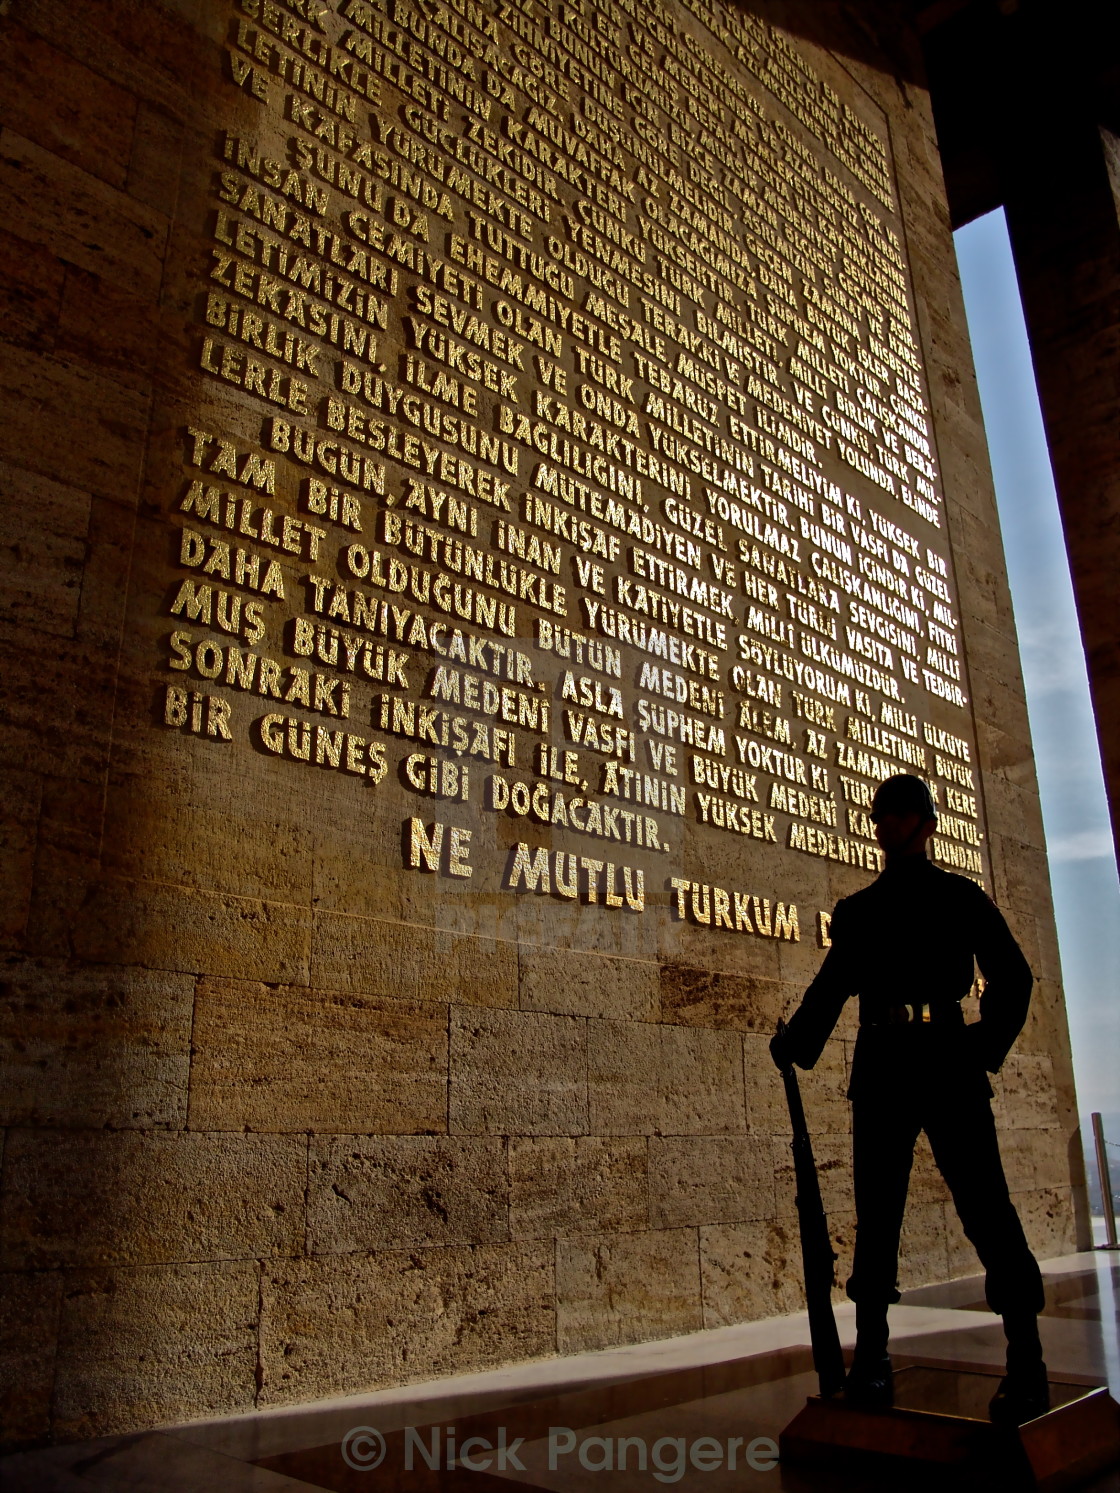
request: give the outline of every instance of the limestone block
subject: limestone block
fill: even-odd
[[[34,774],[0,768],[0,862],[5,868],[6,894],[0,907],[0,947],[9,949],[22,947],[29,914],[41,793],[41,779]]]
[[[606,1136],[648,1135],[659,1133],[663,1111],[663,1055],[662,1028],[649,1024],[637,1025],[604,1021],[589,1023],[588,1080],[591,1134]]]
[[[90,890],[73,935],[75,954],[93,962],[140,963],[162,968],[288,983],[307,983],[311,943],[311,914],[305,906],[209,893],[197,889],[113,878],[102,881]]]
[[[124,618],[135,518],[134,495],[127,489],[119,494],[94,492],[91,499],[86,562],[84,567],[75,638],[83,661],[88,658],[100,665],[106,647],[116,648]],[[86,680],[86,691],[75,699],[75,721],[85,740],[104,731],[106,726],[97,692],[89,687],[101,678],[102,670],[91,670]],[[145,695],[145,708],[149,708],[150,696]]]
[[[977,742],[979,758],[985,770],[998,771],[1013,781],[1030,783],[1034,780],[1035,770],[1026,717],[1016,719],[1018,712],[1006,708],[1002,716],[998,715],[1005,690],[1004,682],[977,670],[971,677],[978,717]]]
[[[0,556],[0,576],[3,582],[0,622],[65,638],[76,635],[91,508],[89,493],[57,483],[6,462],[0,464]]]
[[[773,1033],[777,1020],[791,1000],[792,992],[774,978],[751,974],[734,974],[666,963],[661,967],[660,996],[661,1020],[677,1024]]]
[[[1057,1189],[1068,1188],[1070,1177],[1069,1147],[1064,1130],[1054,1129],[1019,1129],[1007,1131],[1000,1139],[1000,1147],[1009,1188],[1014,1195],[1023,1190]]]
[[[586,952],[533,947],[522,944],[519,959],[521,1008],[579,1016],[612,1018],[639,1021],[656,1020],[658,1011],[658,965],[652,962],[604,957]]]
[[[1062,981],[1061,965],[1055,926],[1043,904],[1036,912],[1032,927],[1030,923],[1022,924],[1025,933],[1029,933],[1033,937],[1032,968],[1039,980],[1047,980],[1060,990]],[[1062,1065],[1068,1065],[1071,1061],[1068,1051],[1060,1055]],[[1062,1023],[1066,1025],[1064,1014],[1064,997]]]
[[[1030,914],[1012,913],[1011,925],[1013,933],[1036,980],[1043,978],[1060,979],[1060,962],[1056,952],[1047,949],[1042,938],[1040,926]],[[1016,846],[993,835],[990,849],[993,861],[997,861],[1005,853],[1014,854]],[[1037,1010],[1039,996],[1037,988],[1032,992],[1030,1021]],[[1014,1051],[1024,1051],[1021,1040],[1017,1038]],[[987,889],[991,892],[990,880]]]
[[[699,1329],[703,1325],[696,1230],[671,1229],[557,1242],[556,1253],[557,1347],[566,1353],[666,1337]]]
[[[1069,1186],[1055,1188],[1046,1188],[1012,1193],[1012,1199],[1020,1216],[1029,1243],[1038,1259],[1049,1259],[1073,1252],[1077,1249],[1075,1222],[1072,1194]]]
[[[22,1274],[0,1273],[0,1382],[6,1387],[0,1398],[0,1448],[29,1443],[45,1436],[49,1430],[62,1277],[59,1272]]]
[[[80,881],[84,889],[96,876],[97,842],[103,827],[103,817],[98,805],[99,798],[103,809],[104,793],[98,789],[93,773],[108,742],[87,739],[75,744],[72,760],[76,764],[73,776],[66,776],[67,761],[60,762],[61,774],[42,777],[32,906],[30,914],[28,951],[32,952],[31,936],[43,898],[42,893],[54,879]],[[80,736],[84,722],[74,722],[75,737]],[[68,946],[64,953],[71,957],[74,951]]]
[[[262,802],[246,806],[243,795],[237,812],[208,807],[171,793],[155,794],[149,781],[137,778],[110,790],[107,808],[109,819],[130,825],[129,836],[107,850],[102,862],[106,873],[115,877],[161,882],[239,898],[258,899],[271,906],[311,902],[313,833],[303,825],[293,824],[288,816],[274,816]]]
[[[375,1248],[498,1242],[509,1237],[509,1185],[504,1141],[496,1138],[453,1139],[448,1137],[353,1135],[312,1141],[309,1175],[308,1218],[308,1250],[313,1255],[339,1254]]]
[[[1069,1186],[1057,1189],[1032,1189],[1012,1192],[1012,1201],[1023,1225],[1030,1247],[1038,1259],[1044,1260],[1073,1252],[1077,1249],[1074,1212],[1071,1191]],[[949,1205],[946,1209],[946,1232],[951,1278],[958,1278],[983,1271],[975,1251],[965,1236],[953,1208]]]
[[[5,1156],[3,1197],[0,1201],[0,1261],[4,1269],[158,1263],[270,1257],[297,1253],[303,1248],[307,1142],[304,1137],[214,1136],[159,1132],[14,1132],[9,1135]]]
[[[685,892],[686,918],[680,919],[675,894],[659,918],[659,958],[664,965],[695,969],[720,970],[729,974],[747,974],[754,978],[782,979],[781,948],[788,947],[771,938],[742,933],[736,935],[728,930],[695,923],[691,915],[693,891]],[[709,864],[709,851],[719,847],[702,846],[684,864],[670,866],[669,875],[685,878],[701,889],[695,892],[702,915],[711,894],[702,889],[711,884],[729,891],[753,891],[751,885],[744,886],[739,859],[741,852],[734,846],[734,860],[722,870]],[[759,888],[780,887],[784,894],[791,867],[775,865],[769,876],[760,866],[750,880]]]
[[[319,911],[314,916],[312,963],[314,983],[322,988],[478,1006],[513,1007],[517,1002],[517,955],[514,943],[486,938],[462,937],[432,928]]]
[[[73,959],[72,929],[81,915],[87,891],[98,875],[96,855],[84,825],[67,826],[56,817],[67,802],[73,807],[80,807],[80,799],[91,786],[74,780],[41,779],[42,788],[31,894],[22,946],[27,954],[65,962]]]
[[[259,1268],[255,1261],[151,1266],[137,1269],[76,1271],[64,1277],[53,1429],[60,1440],[85,1438],[216,1413],[250,1409],[255,1401]]]
[[[138,105],[126,180],[126,191],[153,209],[170,216],[175,209],[185,130],[183,125],[163,108],[141,101]]]
[[[65,260],[152,300],[157,299],[167,230],[165,217],[12,130],[5,129],[0,148],[0,187],[11,207],[10,221],[19,221],[21,234],[33,242],[40,243]]]
[[[986,667],[981,660],[970,675],[977,720],[977,749],[981,772],[996,772],[1033,794],[1038,792],[1030,726],[1021,684],[1013,692],[1008,689],[1008,681]],[[1023,835],[1022,826],[1009,825],[1001,827]]]
[[[118,379],[133,386],[141,397],[148,394],[153,374],[166,350],[167,333],[163,333],[155,304],[87,270],[69,266],[60,307],[55,353],[110,370]]]
[[[262,1284],[260,1403],[273,1404],[352,1392],[387,1383],[436,1377],[547,1354],[556,1350],[552,1248],[547,1244],[519,1243],[378,1252],[284,1263],[265,1269]]]
[[[102,373],[91,373],[72,363],[25,351],[18,353],[0,343],[0,387],[9,417],[0,436],[0,457],[49,473],[58,483],[82,490],[107,491],[118,497],[132,497],[139,471],[143,427],[140,414],[145,405],[135,392]],[[76,402],[85,409],[82,449],[58,451],[52,447],[54,433]],[[50,448],[52,459],[40,454]]]
[[[811,1137],[826,1136],[849,1136],[851,1131],[851,1106],[846,1094],[850,1075],[850,1044],[832,1038],[827,1043],[812,1070],[795,1069]],[[787,1137],[792,1135],[788,1108],[781,1079],[767,1051],[766,1056],[776,1079],[779,1121],[775,1128],[778,1133]]]
[[[576,1234],[630,1231],[646,1227],[649,1220],[647,1144],[643,1137],[606,1139],[593,1136],[561,1137],[512,1137],[509,1142],[510,1200],[510,1234],[515,1238],[551,1238]]]
[[[200,43],[204,38],[220,43],[227,34],[207,8],[196,7],[189,0],[138,10],[127,7],[106,14],[94,0],[38,0],[26,8],[29,26],[59,49],[84,60],[102,76],[139,97],[152,100],[177,117],[191,117],[191,102],[198,101],[197,117],[206,118],[215,97],[213,56]],[[241,100],[234,99],[231,113],[250,116],[256,105],[246,96]]]
[[[703,1326],[708,1329],[774,1316],[788,1315],[804,1309],[804,1290],[797,1218],[785,1217],[700,1227],[700,1253],[703,1296]]]
[[[774,1172],[769,1146],[757,1144],[754,1137],[728,1136],[652,1137],[649,1144],[650,1223],[655,1229],[771,1218],[775,1211]]]
[[[1038,837],[1032,844],[1022,844],[1002,837],[992,846],[992,894],[1014,931],[1023,914],[1037,915],[1049,888],[1049,873],[1043,837],[1040,829]]]
[[[0,969],[0,1124],[131,1128],[181,1125],[185,1120],[191,1027],[193,981],[190,976],[141,969],[94,966],[83,968],[58,961],[33,961],[10,955]]]
[[[921,1202],[910,1198],[904,1215],[899,1258],[899,1284],[902,1289],[947,1279],[950,1273],[946,1231],[944,1219],[945,1206],[938,1202]]]
[[[0,757],[10,770],[26,771],[31,763],[42,769],[38,834],[40,845],[70,851],[95,849],[100,819],[97,797],[104,806],[104,781],[109,745],[109,722],[105,713],[111,691],[109,679],[92,665],[91,650],[81,643],[73,647],[47,634],[28,634],[27,647],[19,649],[0,643],[0,654],[10,686],[6,702],[7,728]],[[50,756],[44,756],[43,739],[50,741]],[[100,796],[94,792],[94,780],[101,777]]]
[[[398,1001],[236,981],[205,979],[199,981],[195,1003],[190,1099],[190,1127],[196,1130],[317,1131],[349,1134],[435,1132],[447,1129],[447,1009],[430,1002]]]
[[[770,1035],[745,1034],[743,1038],[747,1132],[759,1135],[780,1135],[789,1129],[788,1111],[780,1075],[769,1053]]]
[[[509,850],[503,839],[504,822],[495,815],[485,814],[478,804],[468,814],[466,804],[452,822],[472,833],[471,858],[474,865],[494,867],[490,888],[469,887],[465,881],[440,888],[428,876],[397,884],[396,892],[402,907],[402,917],[409,921],[428,922],[447,931],[506,942],[513,946],[523,942],[559,948],[565,941],[551,937],[551,927],[526,934],[524,896],[504,888],[502,881]],[[593,932],[584,946],[591,951],[640,958],[642,949],[616,945]],[[416,800],[405,801],[405,813],[410,814],[416,809]]]
[[[993,608],[991,594],[981,591],[972,597],[968,590],[962,590],[962,621],[969,661],[982,673],[1004,679],[1004,708],[995,720],[1002,720],[1005,715],[1021,729],[1026,723],[1026,709],[1023,702],[1023,680],[1014,623],[1008,610]],[[1033,829],[1038,823],[1038,801],[1035,796],[1035,811],[1029,818]],[[992,581],[998,591],[1004,591],[1005,580]],[[994,543],[999,544],[998,535],[987,539],[987,549]],[[991,799],[985,807],[992,816],[993,804]]]
[[[147,753],[135,738],[121,752],[121,790],[110,801],[128,812],[139,812],[144,802],[142,788],[125,787],[125,775],[143,780],[160,771],[172,780],[167,791],[169,813],[181,804],[201,821],[199,862],[210,861],[210,877],[241,878],[241,892],[246,895],[257,880],[256,892],[270,900],[309,900],[315,871],[314,856],[320,824],[309,825],[285,763],[250,763],[251,777],[215,770],[222,765],[208,745],[169,733],[150,743]],[[224,851],[212,822],[224,816],[228,826]],[[154,874],[150,861],[147,875]]]
[[[851,1141],[847,1135],[813,1135],[813,1150],[824,1209],[829,1215],[852,1207]],[[795,1208],[795,1193],[794,1166],[788,1135],[773,1139],[771,1153],[775,1174],[777,1209],[778,1214],[793,1212]]]
[[[804,929],[799,942],[783,941],[776,945],[778,956],[778,972],[785,985],[792,990],[797,1002],[819,970],[826,951],[820,943],[818,934],[820,913],[831,914],[837,900],[867,885],[873,880],[876,873],[862,870],[847,873],[841,890],[833,894],[834,877],[830,869],[829,876],[829,889],[827,895],[822,891],[813,903],[803,906]],[[788,1006],[784,1014],[788,1015]]]
[[[337,792],[320,800],[314,866],[317,908],[327,928],[333,915],[374,917],[381,923],[444,932],[446,936],[506,941],[512,951],[517,937],[515,898],[493,886],[483,890],[479,874],[468,878],[402,872],[405,830],[414,814],[427,826],[438,820],[470,833],[470,864],[481,868],[501,862],[494,843],[493,816],[483,813],[481,801],[451,806],[447,812],[405,790],[400,762],[374,790],[352,782],[347,793]],[[406,673],[412,688],[419,688],[424,669],[418,664]]]
[[[908,1193],[908,1206],[918,1206],[951,1204],[951,1195],[937,1168],[927,1137],[922,1132],[916,1143]]]
[[[741,1135],[747,1129],[741,1039],[735,1033],[669,1026],[662,1026],[661,1047],[663,1108],[660,1133],[683,1135]]]
[[[1026,1023],[1016,1040],[1014,1051],[1019,1055],[1059,1054],[1067,1050],[1068,1031],[1064,1007],[1057,982],[1044,977],[1036,979]]]
[[[588,1133],[588,1023],[576,1018],[529,1012],[456,1007],[452,1010],[450,1032],[450,1130],[452,1134],[573,1135]]]
[[[620,1023],[592,1023],[589,1035],[589,1083],[593,1134],[743,1134],[746,1124],[741,1041],[737,1033],[665,1025],[645,1030]]]
[[[0,122],[114,187],[124,186],[137,103],[132,95],[11,19],[6,24],[4,45],[12,77],[0,109]],[[35,79],[51,78],[51,88],[36,86]]]
[[[65,276],[65,266],[50,253],[6,229],[0,231],[0,313],[4,317],[5,339],[13,344],[46,350],[52,346]]]
[[[964,482],[954,492],[949,511],[954,542],[955,572],[967,615],[1005,623],[1010,620],[1006,574],[998,516],[995,506],[986,450],[980,445],[964,468],[982,479],[974,484],[972,492]],[[1014,688],[1021,675],[1017,667],[1015,674],[1007,677],[1006,682]]]
[[[993,1107],[1000,1133],[1010,1129],[1051,1128],[1059,1123],[1052,1057],[1049,1053],[1021,1053],[1013,1051],[1006,1059],[998,1074],[989,1076],[994,1092]]]
[[[626,910],[617,916],[604,916],[603,908],[598,904],[532,895],[522,892],[501,894],[505,906],[499,912],[502,922],[502,935],[514,938],[523,945],[593,952],[607,957],[656,963],[659,957],[659,919],[653,910],[662,894],[656,890],[663,876],[663,867],[645,867],[646,912],[640,916]],[[511,844],[516,846],[523,832],[519,827],[511,841],[502,841],[506,865],[512,860]]]
[[[965,1235],[954,1207],[950,1205],[944,1208],[944,1229],[948,1266],[948,1279],[957,1279],[981,1273],[982,1269],[974,1248]]]

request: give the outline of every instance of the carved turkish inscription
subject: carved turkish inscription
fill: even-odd
[[[178,533],[162,684],[165,726],[364,784],[373,815],[389,773],[418,804],[402,828],[402,868],[637,913],[655,892],[679,919],[758,937],[799,938],[798,908],[686,875],[709,835],[874,870],[881,864],[868,814],[875,783],[900,770],[926,776],[939,802],[935,858],[982,880],[985,867],[966,680],[933,431],[885,121],[852,104],[780,29],[716,3],[535,0],[239,0],[230,10],[223,67],[257,113],[215,142],[207,283],[199,285],[195,355],[199,377],[260,417],[255,443],[200,424],[183,430],[183,482],[170,508]],[[504,863],[483,866],[469,828],[446,817],[459,807],[517,822]]]

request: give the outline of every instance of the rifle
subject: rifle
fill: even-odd
[[[794,1161],[800,1240],[813,1360],[822,1398],[834,1395],[844,1387],[845,1368],[831,1300],[836,1255],[832,1247],[797,1077],[791,1061],[780,1068],[793,1130],[792,1150]],[[785,1035],[786,1023],[779,1019],[777,1030],[779,1037]]]

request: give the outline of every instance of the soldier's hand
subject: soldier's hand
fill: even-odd
[[[784,1026],[772,1037],[769,1046],[771,1056],[780,1072],[792,1067],[793,1059],[788,1030]]]

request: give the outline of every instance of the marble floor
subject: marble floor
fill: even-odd
[[[518,1489],[594,1493],[628,1493],[669,1487],[802,1493],[849,1493],[901,1484],[785,1465],[775,1458],[777,1435],[815,1390],[804,1314],[451,1379],[251,1415],[191,1423],[0,1458],[0,1488],[5,1493],[287,1493],[327,1489],[332,1493],[518,1493]],[[1041,1326],[1052,1381],[1107,1384],[1120,1400],[1120,1253],[1097,1251],[1046,1262],[1047,1307]],[[948,1365],[998,1378],[1002,1359],[1001,1327],[986,1309],[979,1277],[911,1291],[892,1312],[892,1351],[896,1367]],[[1120,1470],[1085,1485],[1094,1493],[1120,1493]],[[849,1347],[855,1332],[852,1306],[837,1309],[842,1341]]]

